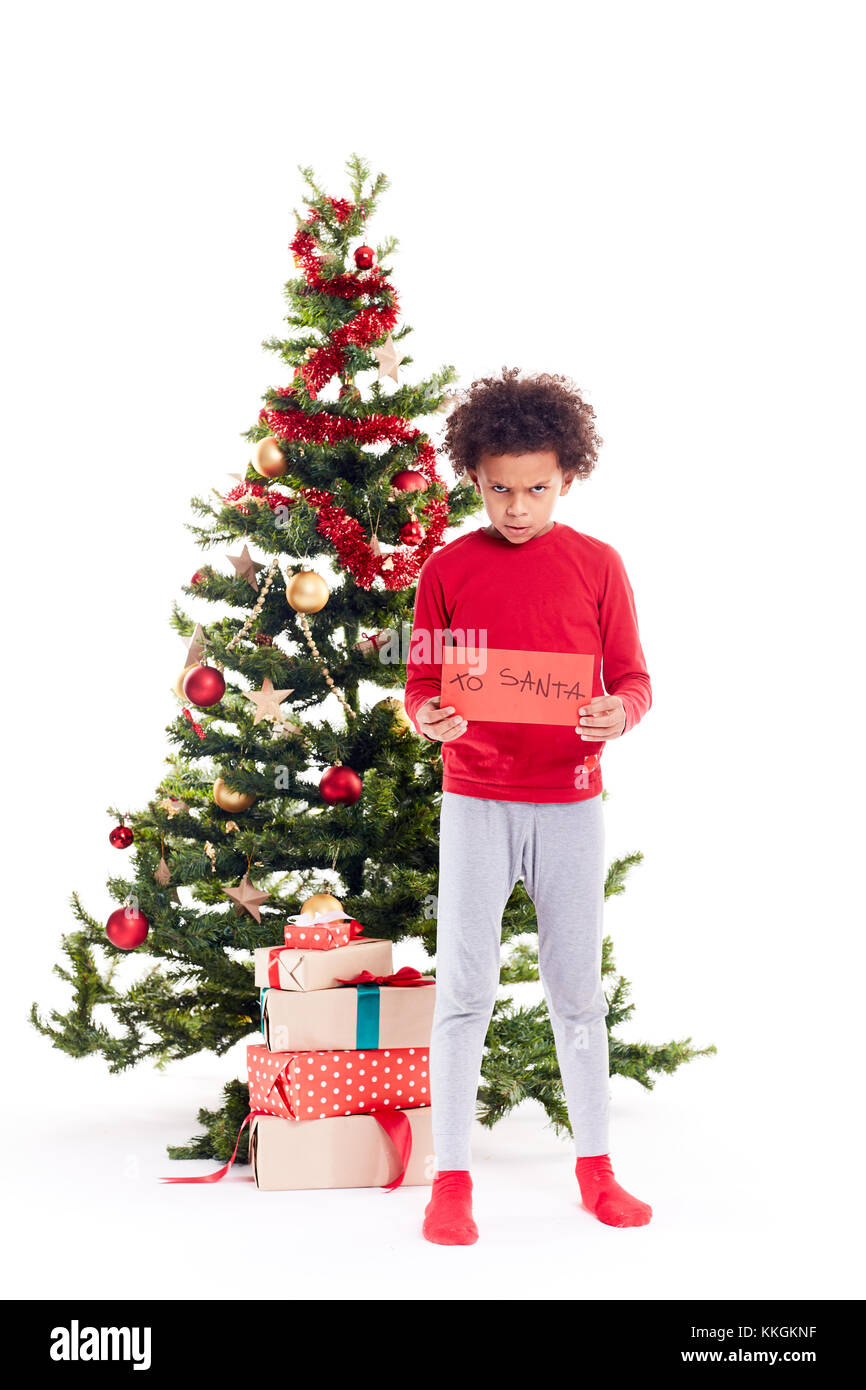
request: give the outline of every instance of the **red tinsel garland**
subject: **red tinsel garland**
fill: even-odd
[[[448,524],[449,509],[446,501],[431,499],[425,513],[426,525],[424,538],[418,546],[398,549],[388,555],[375,555],[361,525],[342,508],[334,504],[332,493],[305,487],[299,491],[318,513],[317,530],[333,544],[341,565],[352,573],[359,587],[369,589],[377,575],[381,575],[386,589],[397,590],[407,587],[416,580],[421,565],[437,546],[444,544],[443,536]]]
[[[295,504],[296,498],[288,494],[282,493],[273,489],[267,489],[260,484],[254,483],[240,483],[231,489],[223,498],[224,503],[235,505],[238,511],[245,515],[249,515],[250,508],[239,504],[244,497],[253,497],[262,500],[273,510],[281,506],[291,507]]]
[[[336,443],[350,438],[360,443],[390,442],[396,444],[411,444],[422,437],[422,433],[403,417],[372,414],[358,418],[333,415],[324,410],[311,415],[299,410],[279,411],[265,406],[260,412],[260,420],[267,424],[272,433],[281,438],[320,443]],[[419,450],[415,465],[433,482],[435,473],[435,452],[427,442]]]
[[[399,304],[395,291],[388,280],[376,269],[360,275],[345,272],[327,279],[321,272],[322,262],[315,237],[302,226],[297,231],[289,246],[303,268],[307,284],[313,290],[348,299],[354,299],[364,296],[381,298],[379,307],[365,306],[347,323],[339,326],[330,336],[330,343],[317,350],[295,374],[302,378],[311,397],[315,399],[318,393],[344,366],[345,358],[341,345],[350,343],[363,348],[392,330],[397,321]],[[343,200],[328,199],[342,222],[354,211],[353,205]],[[307,221],[309,225],[320,220],[322,214],[311,208]]]
[[[316,350],[297,372],[312,399],[345,365],[344,344],[365,347],[390,332],[398,318],[398,299],[388,279],[375,269],[360,275],[344,272],[329,279],[321,274],[322,260],[315,237],[305,227],[299,227],[290,245],[311,290],[343,298],[379,297],[381,304],[364,306],[350,321],[331,332],[329,343]],[[360,587],[368,589],[380,574],[387,589],[398,590],[413,584],[424,561],[436,547],[443,545],[449,514],[447,501],[429,497],[420,507],[425,526],[425,536],[417,546],[400,548],[389,554],[375,554],[361,524],[335,503],[330,492],[303,486],[298,492],[318,513],[316,529],[334,545],[341,565],[350,571]],[[349,438],[360,444],[385,442],[416,446],[414,465],[431,485],[440,484],[435,452],[429,441],[403,417],[374,414],[355,419],[322,411],[309,414],[300,409],[264,407],[258,417],[277,438],[318,443],[335,443]],[[344,222],[356,208],[348,200],[327,199],[339,221]],[[322,213],[312,207],[306,220],[308,226],[321,220]],[[288,399],[297,393],[291,385],[276,393]]]
[[[337,199],[326,195],[326,200],[333,209],[337,218],[341,223],[347,220],[354,210],[354,204],[347,200],[343,199]],[[312,208],[311,212],[316,212]]]

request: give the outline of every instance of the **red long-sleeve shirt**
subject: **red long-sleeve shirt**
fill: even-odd
[[[624,703],[627,732],[651,708],[651,687],[639,636],[634,596],[620,556],[612,546],[556,521],[551,530],[518,545],[479,528],[458,537],[426,559],[418,575],[404,705],[418,733],[417,709],[432,696],[440,695],[442,634],[448,629],[469,646],[481,642],[489,648],[591,654],[593,658],[592,696],[615,693]],[[485,798],[541,802],[572,802],[598,795],[602,788],[601,767],[578,776],[586,755],[603,752],[604,743],[585,741],[575,732],[577,710],[573,723],[565,726],[470,720],[466,733],[441,743],[444,791]]]

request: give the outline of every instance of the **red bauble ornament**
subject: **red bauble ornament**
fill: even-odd
[[[197,570],[190,579],[190,587],[196,587],[203,577],[203,573],[201,570]]]
[[[425,531],[422,525],[416,521],[408,521],[401,529],[399,533],[402,541],[407,545],[411,546],[415,546],[421,543],[425,535]]]
[[[226,684],[221,672],[212,667],[201,664],[192,668],[187,674],[183,682],[183,689],[185,697],[198,707],[208,707],[218,703],[225,692]]]
[[[149,933],[149,924],[145,915],[136,907],[128,904],[111,914],[106,924],[106,934],[113,945],[122,950],[134,950],[143,943]]]
[[[375,254],[373,249],[367,245],[363,245],[356,249],[354,254],[354,258],[356,266],[361,269],[369,269],[374,265]]]
[[[358,800],[362,791],[362,782],[357,773],[347,766],[339,764],[326,770],[319,782],[320,793],[327,804],[352,804]]]
[[[109,835],[110,844],[114,847],[120,849],[127,849],[133,842],[134,837],[133,831],[122,822],[112,830]]]
[[[391,478],[391,486],[399,491],[405,492],[424,491],[428,486],[428,482],[424,475],[416,470],[402,470]]]

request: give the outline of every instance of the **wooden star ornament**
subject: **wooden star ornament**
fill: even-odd
[[[372,351],[376,357],[379,364],[378,380],[382,380],[385,376],[390,376],[395,382],[398,380],[397,371],[399,365],[405,358],[405,354],[398,353],[390,332],[381,347],[373,347]]]
[[[245,544],[241,555],[236,557],[229,555],[229,559],[235,568],[238,575],[246,580],[254,590],[258,591],[258,572],[264,568],[263,564],[253,561],[247,546]]]
[[[223,888],[223,892],[235,902],[235,911],[246,911],[257,923],[261,924],[260,905],[269,900],[269,894],[258,890],[249,880],[246,873],[237,887],[233,888]]]
[[[261,690],[249,692],[244,692],[244,696],[255,705],[254,726],[264,720],[283,721],[283,716],[279,705],[293,692],[293,688],[276,691],[270,679],[265,676]]]

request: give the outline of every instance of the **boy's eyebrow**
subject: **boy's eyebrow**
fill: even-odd
[[[535,483],[528,486],[546,485],[551,482],[551,478],[544,478],[546,479],[539,480]],[[499,480],[491,479],[489,484],[492,486],[508,486]]]

